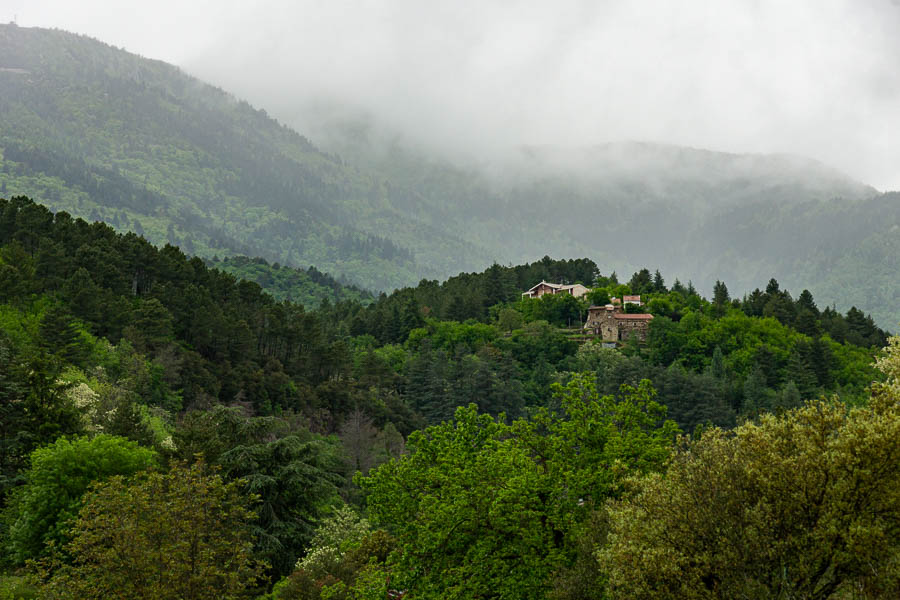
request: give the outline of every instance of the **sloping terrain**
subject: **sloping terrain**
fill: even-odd
[[[341,158],[319,151],[308,140],[254,108],[159,61],[148,60],[85,37],[59,31],[5,25],[0,27],[0,143],[2,150],[0,195],[26,194],[77,216],[105,220],[122,229],[133,229],[155,243],[173,242],[198,255],[246,254],[303,267],[311,264],[376,290],[418,280],[423,274],[436,275],[485,258],[464,242],[405,215],[393,206],[383,179],[345,165]]]
[[[822,303],[844,310],[854,306],[873,314],[881,326],[894,329],[900,321],[900,287],[894,275],[900,213],[896,194],[885,194],[812,160],[786,155],[744,155],[645,143],[615,143],[586,148],[525,148],[491,164],[466,165],[397,144],[375,148],[368,123],[324,123],[313,131],[323,140],[321,148],[265,113],[162,62],[145,59],[88,38],[64,32],[3,25],[0,34],[0,196],[29,195],[55,209],[141,233],[156,244],[172,243],[203,258],[245,255],[304,269],[311,266],[376,292],[484,267],[494,261],[509,264],[550,256],[591,256],[603,272],[623,275],[652,264],[708,293],[718,278],[738,297],[772,275],[791,289],[809,288]]]

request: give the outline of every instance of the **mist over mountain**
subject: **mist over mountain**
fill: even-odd
[[[0,599],[102,600],[113,598],[297,600],[491,598],[542,600],[664,598],[900,598],[900,334],[900,190],[900,59],[900,0],[691,0],[597,0],[438,2],[411,0],[122,1],[2,0],[0,23]]]
[[[178,243],[199,256],[246,254],[305,268],[308,264],[377,291],[484,267],[494,261],[509,264],[545,257],[592,257],[604,272],[625,275],[651,264],[705,291],[719,278],[738,296],[775,277],[792,289],[809,288],[820,301],[844,310],[853,305],[870,312],[886,328],[899,321],[898,288],[892,279],[896,194],[880,195],[875,189],[817,161],[793,155],[737,154],[645,142],[622,142],[583,146],[522,146],[494,160],[456,160],[418,145],[373,117],[340,110],[307,114],[305,120],[319,122],[308,138],[269,117],[267,113],[160,62],[144,59],[88,38],[57,31],[4,26],[0,30],[4,94],[1,104],[4,194],[27,194],[52,207],[144,233],[151,241]]]
[[[4,25],[0,27],[0,118],[4,176],[2,194],[29,194],[52,207],[142,233],[155,243],[177,243],[197,255],[238,254],[257,256],[305,268],[310,265],[348,278],[370,289],[387,289],[428,276],[439,276],[490,259],[467,243],[410,219],[395,208],[380,176],[347,166],[341,158],[318,150],[310,141],[247,104],[164,63],[145,59],[95,40],[60,31]]]
[[[690,281],[708,294],[715,279],[726,281],[736,296],[762,286],[773,275],[794,289],[807,288],[828,305],[866,307],[884,327],[893,327],[900,318],[898,289],[889,274],[898,267],[895,236],[900,219],[897,194],[884,194],[817,160],[795,155],[737,154],[651,143],[623,142],[584,147],[522,147],[501,161],[460,163],[412,145],[398,132],[391,136],[373,117],[337,110],[310,113],[321,117],[316,132],[323,145],[420,193],[415,210],[432,203],[439,222],[488,247],[502,239],[499,250],[513,257],[505,260],[533,260],[545,254],[556,256],[591,256],[605,273],[628,274],[646,265],[662,265],[666,273]]]
[[[400,142],[418,151],[463,164],[504,161],[524,147],[588,147],[627,139],[741,153],[787,153],[812,157],[883,190],[900,189],[900,143],[892,133],[900,129],[900,78],[895,67],[900,57],[900,4],[893,0],[811,2],[807,1],[739,0],[725,4],[703,0],[685,5],[659,0],[641,2],[566,0],[551,4],[529,0],[513,3],[456,3],[440,7],[411,0],[369,3],[272,2],[261,7],[224,1],[223,15],[208,20],[199,7],[179,11],[178,20],[146,11],[148,21],[164,24],[173,41],[167,44],[110,26],[123,21],[114,14],[81,25],[105,39],[119,39],[183,66],[188,71],[247,99],[324,145],[320,124],[327,120],[368,121],[371,138]],[[74,13],[67,22],[81,21]]]

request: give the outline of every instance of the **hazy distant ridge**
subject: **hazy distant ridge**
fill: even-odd
[[[884,194],[816,161],[789,155],[745,155],[639,142],[600,144],[586,148],[528,147],[494,163],[462,164],[395,142],[375,142],[376,123],[323,114],[315,130],[319,146],[260,111],[163,63],[142,58],[91,39],[59,31],[0,26],[0,149],[0,195],[27,194],[52,207],[141,232],[156,243],[173,242],[200,256],[244,254],[303,268],[311,265],[376,291],[485,267],[493,261],[515,263],[547,256],[593,258],[604,272],[615,270],[626,276],[639,267],[653,264],[707,292],[716,278],[726,281],[735,295],[774,275],[790,289],[809,288],[819,300],[845,310],[853,305],[872,313],[882,326],[893,328],[900,319],[896,229],[899,225],[896,195]]]

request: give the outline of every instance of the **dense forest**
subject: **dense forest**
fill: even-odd
[[[268,294],[278,301],[286,300],[308,307],[317,307],[324,299],[332,303],[344,300],[355,300],[366,302],[372,299],[372,294],[348,282],[341,282],[312,266],[305,270],[283,266],[276,262],[272,264],[262,258],[251,258],[244,256],[221,257],[216,256],[206,261],[207,265],[233,275],[239,278],[257,283]]]
[[[488,260],[469,244],[416,219],[392,204],[386,180],[345,164],[341,158],[318,150],[309,140],[247,104],[164,63],[143,58],[90,39],[60,31],[24,28],[0,24],[0,165],[0,195],[28,194],[53,207],[90,220],[102,220],[121,230],[132,230],[159,244],[171,243],[202,257],[245,255],[296,266],[312,265],[373,289],[391,289],[398,284]]]
[[[97,41],[61,31],[0,24],[0,196],[27,195],[56,210],[136,233],[159,245],[170,244],[206,260],[242,255],[305,270],[309,265],[375,293],[498,263],[514,264],[544,256],[590,256],[599,263],[633,271],[647,264],[696,282],[708,296],[713,281],[723,278],[740,297],[776,274],[784,287],[810,290],[821,304],[844,312],[853,306],[872,315],[879,327],[894,328],[899,321],[897,194],[879,192],[815,161],[790,156],[741,155],[644,143],[607,144],[589,148],[524,148],[503,165],[462,165],[401,145],[372,149],[367,122],[315,130],[328,146],[320,146],[257,109],[166,64],[136,56]],[[280,300],[289,298],[280,283],[271,290]],[[289,295],[306,303],[308,295]]]
[[[861,311],[819,307],[807,289],[794,296],[771,278],[763,288],[733,299],[725,282],[715,281],[712,299],[703,298],[690,282],[666,282],[660,270],[640,269],[626,279],[600,271],[591,259],[541,261],[431,281],[376,297],[325,300],[315,310],[265,294],[261,287],[169,245],[159,248],[139,237],[16,197],[0,201],[0,594],[16,598],[385,598],[657,598],[712,597],[879,598],[897,593],[900,507],[900,345]],[[605,348],[581,330],[587,306],[638,293],[653,316],[647,341]],[[542,281],[587,283],[593,289],[584,301],[565,294],[524,299],[521,292]]]

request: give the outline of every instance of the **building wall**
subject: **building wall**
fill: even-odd
[[[649,330],[649,319],[646,320],[619,320],[619,325],[618,329],[620,341],[627,341],[633,333],[639,342],[646,342],[647,337]]]
[[[534,291],[533,297],[538,298],[546,294],[552,294],[556,291],[549,286],[541,285]]]
[[[583,298],[590,290],[586,287],[580,284],[575,284],[568,290],[568,294],[569,293],[577,298]]]
[[[617,306],[614,310],[609,310],[604,307],[600,307],[589,311],[584,328],[593,334],[601,337],[603,342],[620,342],[627,341],[633,333],[639,342],[646,342],[650,319],[620,319],[621,311]]]
[[[599,329],[603,323],[608,320],[607,313],[611,313],[613,311],[607,311],[604,306],[593,310],[589,310],[585,325],[585,329],[593,330],[595,334],[599,334]]]

